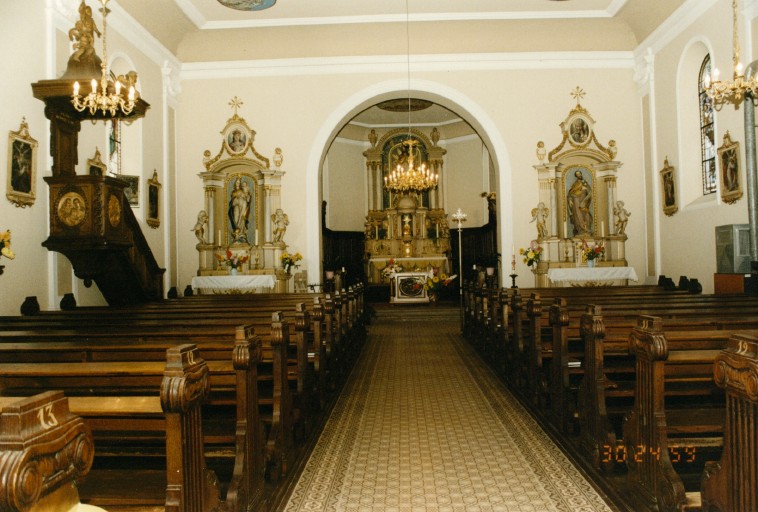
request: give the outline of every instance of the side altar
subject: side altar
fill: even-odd
[[[595,252],[591,265],[599,269],[613,267],[628,268],[625,256],[626,227],[630,214],[619,199],[616,184],[618,171],[623,164],[616,160],[617,151],[616,142],[610,139],[606,147],[599,142],[595,130],[595,121],[580,102],[585,93],[578,87],[571,93],[577,104],[560,124],[561,142],[548,153],[542,140],[538,142],[536,152],[539,162],[535,167],[539,184],[539,204],[531,211],[532,221],[536,223],[537,233],[536,244],[542,248],[539,260],[532,268],[536,287],[559,287],[567,285],[561,280],[548,278],[563,275],[555,269],[588,268],[588,252]],[[636,280],[635,270],[609,273],[620,277],[601,280],[605,285],[624,285],[629,279]],[[601,272],[587,273],[587,280],[571,279],[573,286],[589,286]],[[573,272],[574,277],[586,274]]]
[[[198,214],[194,232],[198,242],[196,246],[199,259],[198,276],[227,276],[231,272],[240,276],[270,276],[265,282],[276,279],[275,291],[282,293],[288,291],[289,270],[282,267],[282,258],[287,248],[284,238],[289,222],[287,214],[281,209],[281,178],[285,173],[281,168],[284,159],[280,148],[275,149],[272,161],[257,152],[254,145],[255,132],[237,112],[243,102],[236,97],[229,102],[234,112],[221,132],[218,152],[214,157],[209,150],[205,150],[203,160],[205,171],[200,174],[204,188],[204,208]]]

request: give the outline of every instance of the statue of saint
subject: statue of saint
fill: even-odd
[[[586,233],[591,233],[593,219],[591,211],[592,191],[590,186],[584,178],[582,171],[578,170],[574,173],[575,179],[567,194],[567,205],[569,217],[572,223],[574,236]]]
[[[234,187],[231,193],[228,208],[228,216],[231,224],[233,243],[247,243],[247,230],[249,222],[249,216],[252,199],[252,193],[247,182],[243,181],[241,177],[238,177],[235,182]]]
[[[75,24],[74,28],[70,29],[68,34],[69,40],[74,41],[73,46],[75,50],[70,59],[78,62],[82,60],[82,57],[91,58],[94,54],[94,35],[101,36],[100,32],[96,25],[92,16],[92,9],[82,1],[79,7],[80,18]]]
[[[196,223],[193,229],[195,235],[197,239],[200,244],[207,244],[208,242],[205,236],[206,226],[208,220],[208,216],[206,210],[201,210],[198,214]]]
[[[277,243],[282,242],[283,237],[286,231],[287,227],[289,223],[287,214],[284,213],[282,209],[277,209],[275,213],[271,217],[272,222],[273,226],[273,230],[272,234],[273,242]]]
[[[615,235],[624,235],[626,226],[628,222],[628,218],[631,214],[624,207],[624,202],[620,200],[617,200],[613,210],[614,215],[616,219],[615,224]]]
[[[547,228],[546,224],[549,210],[543,202],[539,202],[536,208],[531,210],[532,219],[531,223],[536,221],[536,225],[538,233],[538,239],[542,239],[547,238]]]

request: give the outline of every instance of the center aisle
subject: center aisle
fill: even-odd
[[[601,498],[507,390],[495,378],[460,336],[457,309],[444,318],[422,314],[399,319],[381,315],[372,322],[364,351],[342,393],[284,510],[288,511],[571,511],[611,511]]]

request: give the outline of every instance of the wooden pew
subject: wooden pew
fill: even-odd
[[[735,335],[730,340],[726,349],[719,354],[714,365],[714,378],[717,385],[726,390],[726,410],[723,453],[720,461],[707,463],[701,485],[701,510],[708,512],[748,512],[758,510],[758,338],[739,335]]]
[[[703,373],[710,374],[719,351],[710,349],[698,350],[670,350],[659,318],[642,315],[629,338],[630,351],[636,355],[635,405],[623,421],[623,443],[626,451],[627,483],[630,493],[640,507],[654,508],[662,512],[679,511],[687,504],[685,487],[679,474],[674,470],[671,458],[676,447],[685,447],[688,456],[693,457],[700,447],[721,446],[725,414],[717,396],[715,400],[706,399],[714,396],[715,382],[703,378]],[[699,398],[688,400],[689,405],[679,404],[674,407],[667,403],[666,393],[669,386],[692,387]]]
[[[0,481],[4,483],[0,488],[0,510],[11,512],[54,510],[62,512],[73,511],[103,511],[101,508],[81,504],[77,484],[89,471],[92,465],[94,450],[90,432],[83,419],[70,413],[67,400],[61,391],[49,391],[27,398],[0,398],[2,409],[0,416]]]
[[[109,462],[94,470],[82,486],[82,496],[99,505],[148,504],[166,504],[166,510],[210,511],[221,505],[218,479],[207,467],[204,453],[201,406],[207,402],[212,379],[208,364],[200,357],[196,345],[182,345],[165,350],[165,363],[150,361],[127,362],[49,363],[0,363],[0,376],[4,392],[15,392],[47,386],[64,389],[78,396],[69,397],[71,410],[85,419],[95,435],[95,447],[99,445],[98,438],[104,439]],[[263,487],[263,453],[257,407],[247,407],[247,402],[238,402],[236,424],[231,420],[236,432],[235,462],[224,505],[229,510],[242,511],[260,500]],[[260,351],[258,343],[251,345],[248,333],[242,333],[234,350],[234,362],[230,357],[227,365],[236,368],[238,392],[255,395],[255,361]],[[114,450],[107,445],[115,438],[134,449],[121,453],[114,460]],[[154,469],[157,449],[165,460],[165,470]],[[149,494],[162,486],[165,490],[162,497]]]

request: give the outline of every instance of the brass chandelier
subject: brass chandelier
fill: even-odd
[[[745,77],[743,65],[739,60],[739,56],[738,23],[737,19],[738,13],[737,4],[737,0],[732,0],[733,27],[733,64],[734,68],[732,80],[719,81],[719,70],[714,68],[711,76],[706,76],[704,80],[704,89],[708,97],[712,99],[715,107],[718,111],[725,103],[731,103],[738,105],[743,101],[747,94],[751,94],[755,99],[758,92],[758,82],[754,76],[749,77]]]
[[[400,163],[384,179],[384,187],[394,193],[403,194],[414,192],[420,193],[437,187],[439,176],[427,168],[424,162],[417,169],[414,164],[414,151],[418,143],[411,135],[411,110],[412,112],[410,85],[410,48],[409,25],[409,13],[408,0],[406,0],[406,23],[407,57],[408,103],[408,138],[402,144],[407,147],[407,163],[405,167]]]
[[[73,94],[71,102],[75,109],[80,112],[88,109],[90,114],[94,115],[99,109],[104,114],[109,114],[114,117],[119,110],[126,115],[130,114],[134,108],[137,94],[133,85],[130,86],[126,98],[122,95],[122,83],[118,80],[112,80],[109,75],[107,63],[106,31],[107,27],[106,18],[110,11],[107,7],[109,0],[99,0],[101,5],[99,10],[102,14],[103,20],[102,40],[103,54],[101,65],[102,74],[99,85],[96,79],[91,79],[91,91],[85,96],[80,95],[80,85],[77,80],[73,86]]]
[[[408,148],[407,167],[404,167],[400,164],[384,178],[385,182],[385,188],[395,193],[422,192],[436,187],[438,183],[438,174],[429,170],[423,162],[419,168],[415,167],[413,154],[417,141],[410,138],[402,143]]]

